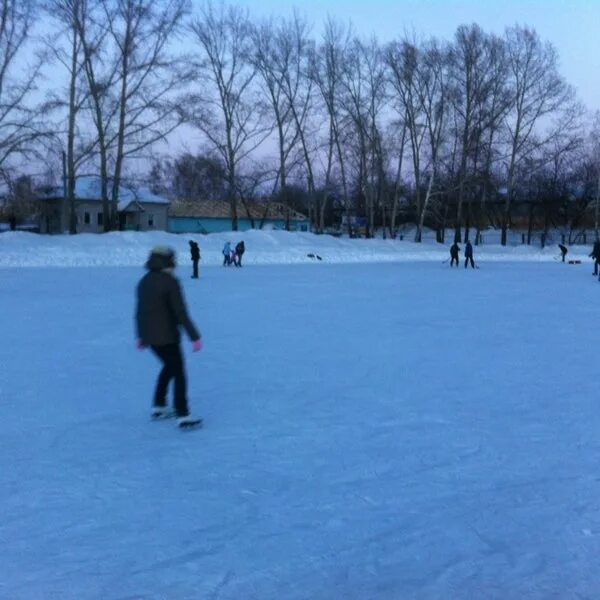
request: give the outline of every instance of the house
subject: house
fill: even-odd
[[[169,207],[168,224],[168,231],[175,233],[211,233],[231,231],[231,221],[230,204],[226,201],[212,200],[209,201],[175,202]],[[238,205],[238,231],[244,231],[250,229],[286,229],[286,208],[284,204],[273,202],[256,201]],[[289,208],[289,229],[295,231],[309,231],[309,219],[304,215]]]
[[[143,231],[154,230],[166,230],[169,201],[165,198],[154,194],[144,187],[133,188],[121,185],[119,191],[118,213],[120,229]],[[96,176],[77,177],[75,189],[75,207],[77,218],[77,231],[83,233],[98,233],[104,231],[104,218],[102,206],[100,178]],[[45,192],[40,198],[40,233],[62,233],[69,229],[69,220],[70,208],[64,197],[63,186],[57,186]]]

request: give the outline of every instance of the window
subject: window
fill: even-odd
[[[154,227],[154,216],[153,214],[149,214],[148,217],[148,226],[150,227]]]
[[[99,212],[97,215],[97,225],[102,226],[103,224],[103,216],[104,216],[102,212]]]
[[[89,212],[84,212],[84,224],[85,224],[89,225],[91,222],[91,216]]]

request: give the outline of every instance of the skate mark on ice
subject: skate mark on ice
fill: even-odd
[[[517,565],[514,555],[509,545],[497,539],[493,539],[480,533],[475,527],[471,526],[470,528],[481,542],[487,546],[490,555],[498,554],[502,555],[513,570]]]
[[[215,587],[211,594],[208,596],[209,600],[217,600],[220,595],[221,591],[225,588],[234,577],[234,573],[232,570],[228,570],[224,575],[222,579]]]

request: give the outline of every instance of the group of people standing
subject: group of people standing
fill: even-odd
[[[230,241],[227,241],[224,246],[222,252],[224,256],[223,266],[228,266],[233,265],[238,267],[242,267],[242,258],[245,251],[245,244],[243,240],[237,243],[234,250],[232,250]],[[193,268],[192,278],[197,279],[199,278],[198,266],[201,257],[200,250],[198,243],[192,240],[189,241],[191,259]]]
[[[465,260],[464,265],[466,269],[470,263],[472,268],[475,268],[475,265],[473,257],[473,248],[471,243],[468,239],[466,242],[464,253]],[[456,240],[450,249],[450,267],[454,266],[455,263],[458,268],[459,264],[459,259],[460,247]]]
[[[229,266],[233,265],[238,267],[242,267],[242,258],[245,251],[245,245],[243,240],[237,243],[234,250],[232,250],[230,241],[227,241],[224,246],[222,252],[224,257],[223,266]]]

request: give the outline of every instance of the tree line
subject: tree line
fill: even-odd
[[[500,228],[503,245],[512,226],[548,229],[565,224],[573,231],[591,224],[598,232],[600,176],[600,118],[591,119],[559,70],[557,51],[530,27],[509,26],[502,35],[488,33],[476,24],[459,26],[450,41],[406,34],[386,43],[356,35],[351,26],[331,17],[317,36],[299,12],[287,18],[256,19],[238,5],[209,1],[194,6],[187,0],[0,0],[0,176],[13,185],[23,160],[57,167],[71,211],[71,232],[76,232],[74,194],[77,175],[93,173],[100,177],[105,230],[116,228],[119,185],[141,164],[151,165],[145,178],[155,190],[179,199],[219,199],[229,202],[233,230],[248,203],[265,196],[291,208],[306,210],[317,232],[347,217],[362,217],[368,237],[378,228],[394,238],[401,223],[412,223],[418,242],[425,226],[437,229],[440,242],[450,227],[457,242],[490,225]],[[179,127],[200,138],[199,147],[169,155],[164,144]]]

